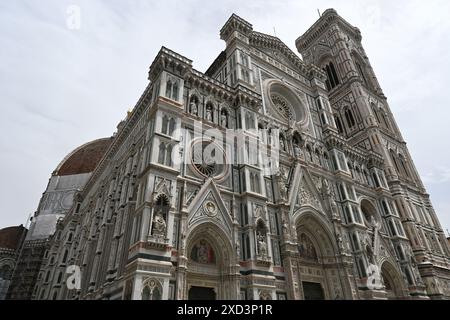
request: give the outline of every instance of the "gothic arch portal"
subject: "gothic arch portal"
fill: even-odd
[[[225,300],[232,299],[238,299],[239,287],[239,268],[236,264],[236,253],[229,237],[216,225],[210,222],[206,222],[197,226],[190,231],[187,237],[186,246],[187,267],[186,276],[186,299],[195,297],[190,296],[191,290],[196,289],[212,290],[211,293],[215,299]]]
[[[296,216],[295,225],[297,241],[299,253],[297,262],[300,270],[302,297],[307,300],[336,299],[340,299],[346,296],[344,287],[341,282],[337,266],[337,247],[332,232],[319,214],[312,211],[303,211]]]
[[[405,296],[404,292],[405,292],[406,288],[404,287],[402,275],[400,273],[393,265],[390,261],[384,261],[381,265],[380,272],[382,281],[386,291],[388,299],[399,299]]]

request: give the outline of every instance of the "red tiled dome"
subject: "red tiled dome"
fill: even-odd
[[[76,149],[67,156],[60,164],[55,171],[54,175],[62,176],[73,175],[87,173],[92,172],[100,161],[104,155],[111,143],[113,138],[103,138],[85,144]]]
[[[0,230],[0,248],[12,249],[14,250],[18,249],[25,235],[26,229],[23,225],[19,226],[5,228]]]

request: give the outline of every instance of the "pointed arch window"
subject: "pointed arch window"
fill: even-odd
[[[178,101],[179,93],[178,82],[176,82],[173,84],[172,91],[172,99]]]
[[[176,122],[174,118],[171,118],[169,122],[169,135],[172,136],[175,130],[176,126]]]
[[[358,72],[362,78],[364,82],[364,83],[367,87],[369,83],[368,82],[364,71],[360,63],[359,62],[355,62],[356,66],[357,66]]]
[[[335,114],[334,117],[337,128],[340,134],[343,134],[344,132],[342,123],[339,116]]]
[[[167,134],[168,129],[169,119],[167,115],[164,115],[162,119],[162,127],[161,131],[163,134]]]
[[[333,62],[329,62],[323,69],[325,71],[327,75],[326,86],[329,91],[336,87],[340,83],[338,78],[336,70],[334,65]]]
[[[166,154],[165,165],[171,167],[172,165],[172,153],[173,147],[172,145],[168,145],[166,150]]]
[[[167,98],[171,98],[172,94],[172,88],[173,84],[171,80],[169,80],[171,79],[167,80],[166,85],[166,91],[165,95]]]
[[[159,146],[159,150],[158,163],[163,164],[164,164],[165,154],[165,152],[166,148],[165,143],[161,142]]]
[[[355,125],[356,124],[354,116],[352,110],[349,108],[347,108],[344,113],[346,118],[347,122],[349,128],[353,128]]]
[[[404,174],[408,177],[410,177],[410,173],[405,159],[403,156],[404,155],[399,154],[399,158],[402,169]]]

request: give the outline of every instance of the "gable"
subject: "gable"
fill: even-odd
[[[203,186],[192,201],[188,208],[188,216],[187,223],[188,229],[192,229],[197,225],[208,222],[215,224],[221,228],[229,234],[231,234],[233,222],[230,214],[222,199],[219,190],[211,178]]]

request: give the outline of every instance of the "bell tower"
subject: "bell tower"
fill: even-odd
[[[327,9],[310,29],[296,40],[296,46],[306,63],[314,64],[323,70],[327,76],[326,85],[336,124],[340,134],[350,144],[382,156],[384,161],[382,166],[395,207],[394,212],[398,212],[413,249],[414,255],[425,283],[429,281],[427,273],[439,266],[427,262],[434,260],[435,254],[441,254],[449,250],[444,233],[435,213],[428,195],[418,173],[383,92],[363,47],[361,32],[338,15],[334,9]],[[383,192],[378,192],[381,200]]]

